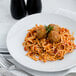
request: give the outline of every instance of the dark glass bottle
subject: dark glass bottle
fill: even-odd
[[[27,6],[28,14],[30,15],[31,14],[40,13],[42,9],[42,5],[41,0],[27,0]]]
[[[26,16],[26,10],[25,1],[23,0],[11,0],[11,15],[16,19],[20,19],[25,16]]]

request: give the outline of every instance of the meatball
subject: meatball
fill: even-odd
[[[59,32],[60,28],[58,25],[54,24],[49,24],[48,28],[49,26],[53,27],[53,30],[57,32]]]
[[[52,42],[59,42],[61,38],[59,33],[55,31],[50,31],[48,35],[48,39]]]
[[[37,38],[40,39],[46,36],[46,29],[43,25],[43,27],[39,27],[37,30]]]

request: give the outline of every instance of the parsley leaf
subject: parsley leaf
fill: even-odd
[[[52,29],[53,31],[53,27],[51,26],[49,26],[48,30],[48,34]]]
[[[48,26],[45,26],[46,30],[47,34],[48,32]]]
[[[51,26],[47,27],[49,26],[45,26],[47,33],[49,33],[52,29],[53,31],[53,27]]]

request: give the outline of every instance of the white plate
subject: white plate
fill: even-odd
[[[76,34],[76,28],[75,30],[76,26],[76,22],[75,21],[63,16],[54,14],[49,14],[45,15],[41,14],[35,14],[37,15],[32,15],[25,18],[16,23],[11,29],[8,34],[7,39],[7,46],[10,53],[15,60],[25,67],[27,67],[31,69],[40,71],[49,72],[54,72],[68,69],[76,65],[76,50],[73,51],[75,52],[65,55],[65,56],[63,60],[51,61],[49,61],[45,63],[41,62],[42,61],[37,61],[37,62],[33,60],[27,56],[25,56],[26,52],[24,50],[24,46],[23,48],[22,44],[24,41],[25,35],[26,37],[27,30],[35,26],[35,24],[40,24],[47,25],[52,23],[60,25],[60,26],[68,28],[71,32],[75,32],[75,36]]]

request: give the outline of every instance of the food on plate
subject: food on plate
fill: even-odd
[[[37,38],[40,39],[45,37],[46,35],[46,28],[44,26],[40,26],[42,27],[37,28],[36,33],[37,31]]]
[[[73,51],[76,47],[75,43],[74,42],[75,38],[74,38],[73,34],[71,34],[69,30],[63,27],[58,26],[60,25],[52,24],[47,25],[49,26],[39,25],[39,27],[36,23],[36,26],[31,29],[29,29],[27,34],[23,43],[24,49],[26,52],[27,50],[27,54],[25,54],[34,60],[37,61],[39,60],[45,62],[50,61],[54,61],[64,59],[64,56],[65,54],[73,52]]]
[[[50,31],[50,33],[48,35],[48,39],[52,42],[59,42],[61,38],[60,34],[58,32],[54,31]]]

